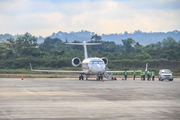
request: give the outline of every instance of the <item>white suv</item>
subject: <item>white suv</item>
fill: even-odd
[[[173,74],[172,76],[173,71],[172,73],[169,69],[161,69],[159,72],[159,76],[158,74],[159,78],[159,81],[163,81],[164,79],[168,79],[169,81],[173,81]]]

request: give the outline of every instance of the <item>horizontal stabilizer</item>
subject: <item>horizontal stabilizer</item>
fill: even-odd
[[[83,45],[84,47],[84,54],[86,60],[88,57],[86,45],[100,45],[102,43],[86,43],[86,41],[82,42],[84,43],[67,43],[65,44],[74,45]]]
[[[84,43],[67,43],[65,44],[76,45],[84,45]],[[86,43],[86,45],[100,45],[102,43]]]

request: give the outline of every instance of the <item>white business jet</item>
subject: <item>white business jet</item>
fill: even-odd
[[[94,57],[90,58],[88,57],[86,45],[99,45],[102,43],[86,43],[86,41],[82,42],[84,43],[67,43],[65,44],[78,45],[83,45],[84,47],[84,54],[85,58],[81,63],[81,60],[77,57],[73,58],[72,61],[72,65],[76,67],[80,65],[82,65],[82,71],[69,71],[53,70],[33,70],[31,64],[30,65],[31,71],[48,72],[54,72],[71,73],[76,73],[80,74],[79,79],[79,80],[83,80],[84,78],[83,74],[84,75],[86,75],[86,81],[90,75],[97,75],[97,80],[102,80],[103,78],[103,74],[107,79],[112,80],[114,79],[110,76],[114,73],[122,73],[125,71],[109,71],[109,69],[105,66],[108,64],[108,60],[104,57],[102,58]],[[129,70],[126,72],[133,72],[133,70]],[[136,70],[136,72],[141,72],[141,70]],[[146,71],[147,69],[147,64],[146,66]],[[115,78],[114,78],[115,80],[117,79]]]

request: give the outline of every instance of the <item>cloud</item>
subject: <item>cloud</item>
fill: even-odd
[[[1,34],[7,33],[14,34],[22,34],[26,32],[29,32],[34,35],[39,36],[37,35],[47,36],[52,34],[53,32],[64,31],[68,32],[72,31],[89,30],[100,34],[105,33],[123,33],[124,31],[133,32],[138,29],[148,32],[151,31],[168,31],[178,29],[180,28],[180,19],[179,15],[180,11],[179,4],[180,2],[175,0],[171,1],[167,0],[157,0],[145,1],[139,0],[135,1],[129,0],[130,1],[118,0],[72,0],[65,1],[59,0],[52,1],[48,0],[39,0],[35,1],[31,0],[8,0],[6,1],[0,1],[0,25],[2,29],[0,29]]]

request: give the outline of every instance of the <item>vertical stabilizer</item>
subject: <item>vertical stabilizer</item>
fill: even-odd
[[[88,57],[86,45],[86,41],[83,42],[84,50],[84,56],[86,60]]]
[[[65,44],[78,45],[83,45],[84,47],[84,56],[86,60],[88,57],[86,45],[100,45],[102,43],[86,43],[86,41],[82,42],[84,43],[67,43]]]
[[[146,63],[146,67],[145,71],[149,70],[148,69],[148,63]]]

